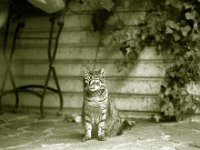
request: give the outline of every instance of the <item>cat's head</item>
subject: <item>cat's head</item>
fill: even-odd
[[[91,91],[91,92],[100,90],[105,88],[105,71],[102,67],[100,70],[92,72],[88,70],[88,69],[84,67],[83,69],[84,73],[84,88],[87,90]]]

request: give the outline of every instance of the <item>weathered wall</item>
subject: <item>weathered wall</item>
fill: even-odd
[[[160,85],[165,74],[165,66],[168,64],[164,64],[161,56],[156,54],[153,47],[147,47],[141,54],[138,61],[133,64],[129,64],[129,66],[119,73],[117,69],[117,64],[122,57],[121,53],[116,47],[116,50],[108,50],[103,47],[97,47],[100,39],[100,33],[92,31],[91,17],[92,13],[91,9],[78,3],[78,1],[72,1],[69,6],[70,10],[67,11],[64,17],[64,28],[60,38],[58,51],[55,64],[64,98],[64,108],[81,108],[83,99],[82,72],[82,66],[88,66],[92,69],[95,65],[97,68],[104,67],[106,70],[108,87],[111,98],[115,100],[117,107],[121,110],[128,112],[134,112],[137,114],[143,113],[151,115],[151,113],[160,111],[159,106],[160,101],[156,97],[160,89]],[[47,58],[47,41],[49,26],[50,28],[49,18],[45,16],[34,16],[26,18],[26,25],[20,33],[20,38],[17,42],[17,50],[15,56],[16,63],[13,68],[14,69],[17,85],[32,84],[43,84],[48,67]],[[152,8],[150,1],[126,0],[116,11],[127,26],[137,26],[140,21],[145,18],[146,10]],[[23,92],[20,96],[20,106],[26,107],[31,106],[39,106],[39,99],[32,95]],[[45,101],[45,106],[50,107],[57,107],[59,104],[58,96],[53,93],[47,93]],[[4,97],[3,104],[6,105],[14,105],[14,99],[12,95]],[[54,86],[54,82],[51,80],[50,85]]]

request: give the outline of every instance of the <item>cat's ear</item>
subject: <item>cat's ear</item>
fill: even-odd
[[[88,67],[83,67],[82,69],[84,73],[84,76],[88,78],[90,75],[90,71],[86,68]]]
[[[99,71],[99,75],[103,77],[105,77],[105,69],[103,68],[102,67]]]

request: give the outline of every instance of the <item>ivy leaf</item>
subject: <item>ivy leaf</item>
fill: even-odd
[[[180,29],[183,36],[187,36],[188,32],[191,31],[191,27],[188,25],[184,26],[186,27],[181,27]]]
[[[183,5],[185,8],[186,9],[193,9],[193,5],[189,3],[183,3]]]
[[[171,28],[175,30],[179,30],[179,24],[173,21],[167,21],[166,24],[166,26]]]
[[[101,0],[100,3],[101,7],[102,7],[109,11],[114,7],[115,3],[111,0]]]
[[[164,104],[161,109],[161,112],[165,112],[163,113],[167,116],[174,116],[174,107],[172,102],[168,102]]]
[[[157,43],[158,42],[161,40],[162,35],[160,34],[155,34],[154,37]]]
[[[181,36],[179,34],[175,33],[173,35],[175,41],[177,41],[181,39]]]
[[[166,27],[166,33],[169,34],[171,34],[175,32],[172,30],[179,30],[179,23],[177,23],[174,21],[168,21],[165,23]]]
[[[195,20],[196,15],[195,12],[196,11],[193,11],[185,13],[185,16],[187,20]]]
[[[119,30],[123,28],[124,24],[122,20],[118,20],[115,27],[117,31],[118,30]]]
[[[171,0],[166,0],[165,3],[165,5],[171,5],[176,8],[179,9],[181,9],[182,5],[183,4],[179,1]]]
[[[172,0],[166,0],[165,3],[165,5],[170,5],[172,2]]]
[[[161,112],[165,112],[168,108],[168,104],[166,102],[161,108]]]
[[[166,34],[172,34],[173,32],[173,30],[171,28],[167,27],[166,30]]]
[[[169,116],[173,116],[174,114],[174,106],[172,102],[169,102],[168,106],[168,110]]]

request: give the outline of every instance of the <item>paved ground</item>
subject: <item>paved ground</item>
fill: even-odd
[[[83,131],[81,123],[67,123],[63,117],[59,117],[47,114],[47,118],[42,120],[38,119],[39,115],[37,114],[19,114],[5,113],[2,115],[0,115],[0,149],[17,150],[66,150],[80,150],[84,149],[91,150],[105,150],[109,149],[114,150],[120,149],[131,150],[195,150],[200,149],[200,123],[159,123],[141,122],[137,122],[135,127],[131,130],[127,132],[120,136],[109,138],[105,141],[101,142],[95,139],[86,142],[82,142],[83,135]]]

